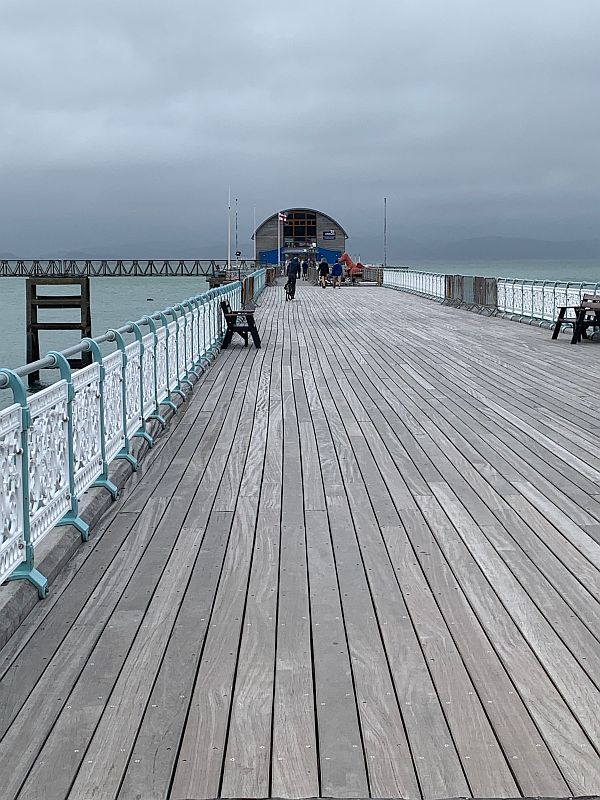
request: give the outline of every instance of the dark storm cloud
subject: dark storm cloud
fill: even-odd
[[[223,242],[227,185],[240,200],[240,228],[247,253],[254,204],[259,221],[279,207],[305,205],[326,210],[348,227],[354,245],[379,240],[383,195],[388,196],[390,238],[435,239],[494,234],[575,238],[595,235],[599,188],[597,84],[600,64],[596,39],[600,17],[597,0],[536,0],[493,3],[482,0],[385,0],[375,3],[307,0],[302,3],[185,1],[177,2],[40,2],[4,0],[0,32],[0,164],[3,189],[0,202],[0,251],[37,252],[131,242],[170,242],[202,252]]]

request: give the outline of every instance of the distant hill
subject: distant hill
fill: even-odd
[[[499,260],[526,259],[589,259],[600,258],[600,239],[567,241],[555,241],[521,238],[493,236],[487,236],[460,240],[436,247],[430,248],[431,258],[458,260],[480,259]]]
[[[550,260],[600,259],[600,238],[586,240],[556,241],[520,237],[486,236],[462,239],[443,243],[427,243],[395,236],[392,231],[388,235],[388,263],[407,264],[418,260],[433,261],[502,261],[535,259]],[[349,253],[360,254],[364,261],[378,263],[382,262],[382,240],[374,237],[351,237],[348,242]]]

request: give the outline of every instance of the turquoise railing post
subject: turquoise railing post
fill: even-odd
[[[142,319],[143,324],[148,325],[153,336],[154,360],[154,403],[155,407],[153,412],[149,415],[148,419],[156,419],[164,430],[166,426],[166,420],[159,414],[161,398],[159,398],[159,393],[157,363],[157,350],[158,340],[156,323],[152,317],[146,315]]]
[[[60,352],[50,351],[47,355],[53,358],[62,378],[67,382],[67,413],[68,447],[67,451],[69,483],[69,499],[71,508],[56,524],[56,526],[72,525],[80,532],[82,541],[87,541],[89,537],[89,525],[79,516],[78,501],[75,490],[73,437],[73,402],[75,393],[72,381],[72,375],[70,366],[67,360]]]
[[[27,399],[27,392],[24,384],[20,378],[14,371],[6,369],[0,369],[0,373],[7,378],[9,387],[12,391],[14,400],[21,408],[22,419],[21,446],[22,492],[22,504],[23,526],[25,549],[25,559],[12,572],[5,580],[26,579],[37,588],[39,599],[44,599],[48,591],[48,582],[46,577],[35,568],[35,557],[34,548],[31,537],[29,500],[30,496],[29,485],[29,469],[28,432],[31,422]]]
[[[142,412],[141,428],[133,434],[134,436],[144,438],[148,443],[151,448],[154,444],[154,438],[147,432],[145,416],[143,412],[145,402],[144,368],[143,370],[145,347],[143,341],[143,335],[140,326],[133,321],[129,321],[125,324],[131,326],[136,339],[139,343],[140,349],[140,373],[139,377],[140,391],[140,405]],[[156,375],[154,369],[154,394],[156,391]]]
[[[98,364],[100,372],[99,385],[100,399],[99,397],[100,419],[99,423],[100,431],[101,454],[102,462],[102,470],[101,475],[91,484],[93,486],[104,488],[108,490],[114,501],[118,496],[118,487],[108,478],[109,470],[109,463],[107,459],[105,427],[104,418],[104,385],[105,371],[101,349],[95,340],[86,337],[81,341],[90,349],[94,362]]]
[[[169,323],[164,312],[158,312],[158,315],[165,329],[166,341],[166,357],[167,385],[168,397],[163,401],[175,412],[177,411],[177,407],[171,398],[172,389],[171,388],[171,365],[173,358],[175,361],[175,368],[177,372],[177,354],[176,347],[170,342],[171,336],[171,332],[169,329]]]
[[[128,415],[127,410],[128,406],[127,399],[127,383],[126,376],[128,359],[125,342],[123,337],[116,329],[110,329],[106,332],[111,334],[114,338],[118,348],[122,354],[122,384],[121,388],[122,392],[122,409],[124,440],[123,448],[116,454],[115,458],[119,459],[126,460],[131,464],[134,470],[138,470],[138,460],[130,453],[130,440],[128,432]],[[140,396],[140,404],[142,402]]]

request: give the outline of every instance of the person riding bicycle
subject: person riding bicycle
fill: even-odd
[[[296,283],[297,277],[300,271],[300,263],[298,257],[294,256],[287,266],[287,282],[286,286],[288,294],[292,300],[295,295]]]

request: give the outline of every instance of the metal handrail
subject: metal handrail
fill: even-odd
[[[529,279],[518,279],[498,277],[488,279],[496,283],[496,302],[493,310],[499,315],[531,324],[553,323],[557,320],[558,310],[561,306],[577,306],[582,300],[584,294],[600,294],[600,282],[578,282]],[[422,271],[404,268],[387,268],[383,270],[383,285],[389,287],[440,300],[446,299],[446,274]],[[566,316],[567,320],[574,320],[575,312],[571,309]],[[453,300],[460,302],[461,297],[452,297]]]
[[[55,526],[73,524],[86,540],[90,530],[79,514],[79,499],[92,485],[106,488],[115,499],[119,491],[109,478],[109,464],[116,458],[127,459],[136,470],[138,464],[131,447],[135,437],[144,437],[150,445],[154,443],[147,424],[153,419],[165,424],[160,412],[160,405],[176,407],[171,395],[178,393],[209,365],[217,354],[226,328],[219,301],[226,298],[235,307],[241,306],[242,282],[235,281],[111,330],[96,338],[88,338],[60,352],[54,351],[35,362],[13,369],[0,369],[0,389],[12,390],[13,404],[0,412],[0,582],[21,577],[34,583],[41,598],[47,594],[47,580],[35,567],[35,548]],[[23,378],[40,369],[59,369],[60,379],[36,394],[28,394]],[[266,284],[266,269],[260,269],[245,278],[253,288],[255,302]],[[93,363],[73,372],[67,360],[82,352],[91,352]],[[114,343],[116,348],[106,355],[101,344]],[[126,342],[125,335],[133,335],[133,341]]]

